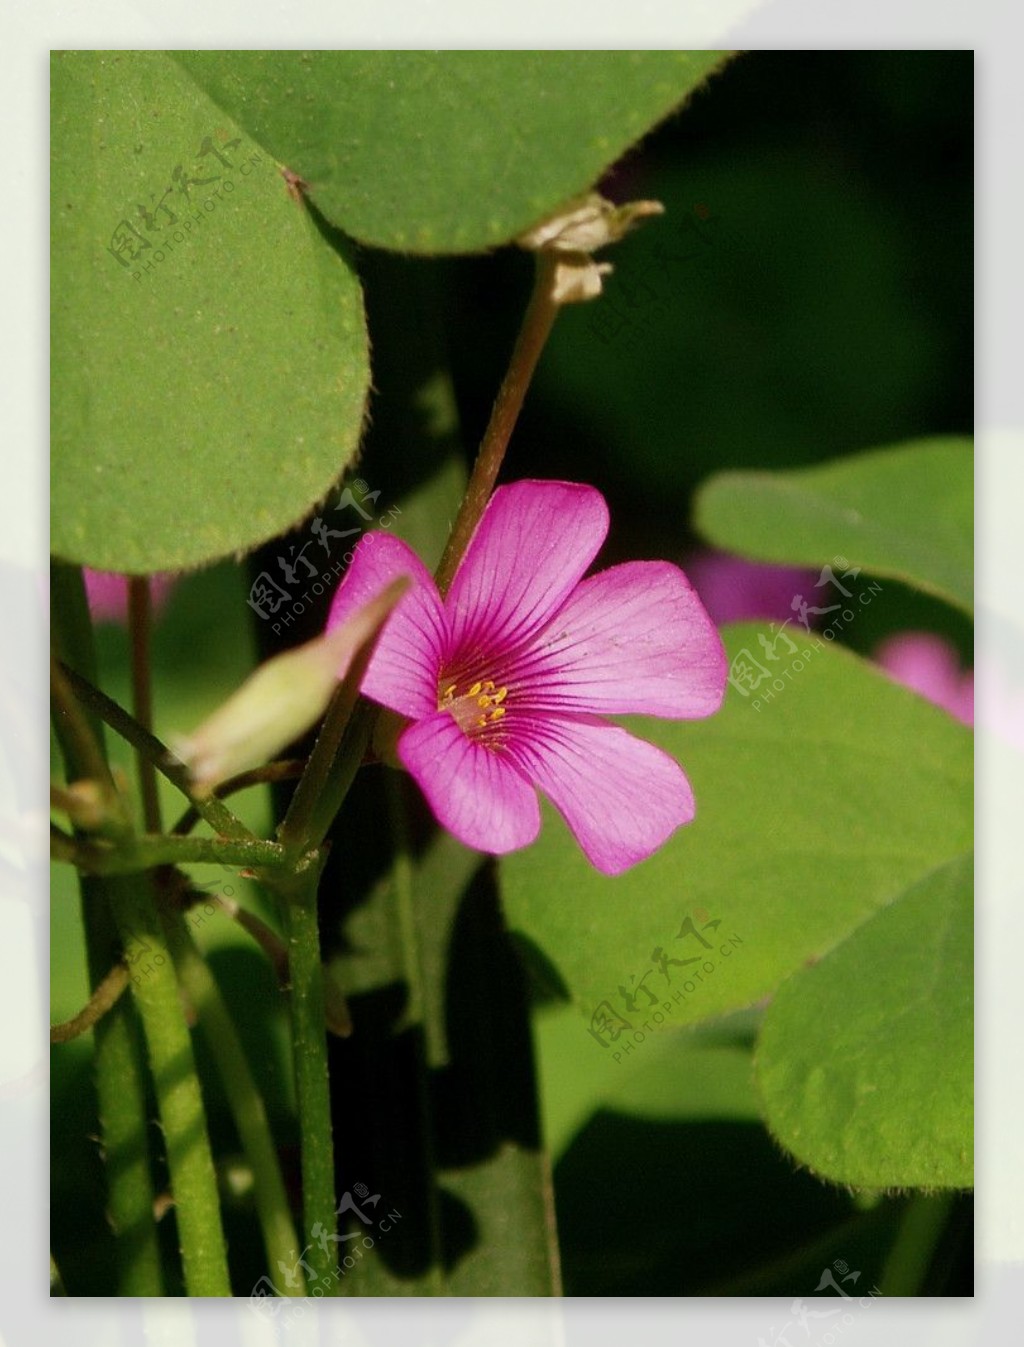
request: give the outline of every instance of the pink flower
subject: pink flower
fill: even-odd
[[[124,574],[101,571],[85,568],[83,572],[89,608],[94,621],[126,624],[128,611],[128,577]],[[156,574],[151,577],[150,584],[154,614],[161,610],[174,583],[175,577],[170,575]]]
[[[361,686],[368,697],[411,721],[398,738],[397,756],[419,785],[439,821],[468,846],[497,855],[521,848],[535,840],[540,826],[538,788],[558,807],[594,867],[614,875],[647,857],[694,815],[693,794],[684,772],[670,756],[601,717],[633,713],[680,719],[708,716],[721,706],[727,673],[725,654],[714,626],[682,571],[667,562],[628,562],[582,579],[607,535],[609,511],[599,491],[581,484],[526,480],[495,490],[443,602],[426,567],[404,542],[380,531],[364,535],[331,607],[328,628],[349,616],[399,574],[409,574],[414,586],[389,619]]]
[[[948,640],[935,634],[908,630],[888,638],[875,650],[874,658],[891,676],[968,725],[974,724],[974,681],[972,672],[962,670],[956,650]]]
[[[814,571],[755,562],[729,553],[706,549],[695,554],[687,563],[687,573],[713,621],[718,624],[771,618],[782,623],[793,618],[793,599],[814,586],[817,576]]]

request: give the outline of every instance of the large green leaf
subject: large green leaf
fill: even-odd
[[[721,52],[529,51],[412,51],[218,52],[178,52],[183,66],[263,147],[307,182],[312,200],[330,221],[364,242],[405,252],[444,253],[477,251],[507,242],[571,197],[587,189],[622,152],[671,112],[727,55]]]
[[[140,572],[187,567],[257,545],[295,523],[324,495],[357,448],[368,381],[368,354],[360,288],[352,270],[288,191],[271,157],[246,137],[166,55],[155,52],[67,52],[54,55],[52,74],[52,541],[57,555],[104,569]]]
[[[840,1183],[872,1187],[907,1186],[938,1187],[969,1186],[973,1180],[973,944],[972,859],[969,855],[941,867],[879,912],[815,966],[799,972],[781,986],[764,1019],[755,1067],[769,1125],[779,1140],[816,1173]]]
[[[611,1056],[644,1050],[644,1041],[661,1026],[691,1023],[751,1004],[812,958],[821,956],[934,867],[964,854],[972,845],[971,773],[973,736],[962,725],[852,655],[811,635],[790,655],[781,648],[771,681],[754,691],[731,685],[722,711],[702,723],[644,723],[638,730],[681,760],[694,786],[698,816],[653,857],[615,879],[591,869],[561,821],[549,809],[537,844],[501,861],[503,889],[510,926],[532,940],[554,965],[582,1012],[578,1051]],[[727,628],[727,649],[734,660],[754,652],[764,661],[757,626]]]
[[[824,564],[838,554],[874,573],[899,579],[971,611],[973,603],[973,458],[970,439],[947,437],[919,441],[844,458],[819,467],[789,471],[727,473],[711,479],[697,497],[697,524],[704,535],[717,545],[766,561],[814,565]]]

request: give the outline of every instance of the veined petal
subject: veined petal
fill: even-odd
[[[655,852],[679,826],[692,820],[695,812],[693,794],[687,778],[676,762],[661,750],[618,727],[577,717],[526,716],[517,720],[515,738],[509,744],[509,755],[559,809],[590,862],[604,874],[618,874]]]
[[[535,839],[541,825],[537,793],[504,753],[492,750],[469,738],[447,711],[439,711],[407,728],[398,741],[398,756],[419,785],[439,822],[467,846],[493,854],[501,854],[526,846]]]
[[[480,653],[497,655],[523,642],[547,624],[586,571],[606,538],[609,519],[607,505],[598,490],[585,485],[555,481],[524,480],[498,488],[490,500],[454,578],[446,603],[452,634],[451,654],[460,660]]]
[[[422,562],[407,544],[390,534],[376,531],[365,534],[354,551],[353,559],[333,599],[327,622],[327,631],[348,618],[399,575],[409,575],[414,585],[398,604],[382,631],[360,689],[369,697],[407,717],[418,718],[436,712],[438,671],[446,642],[447,624],[437,588]]]
[[[547,630],[502,673],[504,678],[531,710],[605,715],[635,713],[674,718],[698,718],[715,712],[723,700],[728,668],[719,634],[682,570],[668,562],[626,562],[581,581]]]

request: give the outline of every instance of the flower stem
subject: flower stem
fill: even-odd
[[[150,647],[152,620],[151,590],[148,577],[130,577],[128,585],[128,612],[132,657],[132,708],[135,719],[146,731],[151,731],[153,722]],[[145,827],[150,833],[160,833],[161,819],[156,772],[153,763],[141,750],[137,748],[137,761]]]
[[[50,1043],[63,1043],[71,1041],[95,1026],[100,1019],[115,1005],[129,984],[128,970],[123,963],[117,962],[98,985],[83,1010],[69,1020],[50,1026]]]
[[[253,840],[254,834],[215,796],[201,799],[192,797],[188,768],[174,756],[164,744],[115,701],[95,686],[95,682],[73,667],[62,664],[60,670],[83,707],[104,721],[129,744],[148,758],[156,769],[188,798],[200,814],[217,833],[225,837]]]
[[[143,959],[132,977],[133,1002],[142,1021],[165,1143],[188,1295],[231,1295],[216,1181],[200,1088],[173,970],[148,876],[111,877],[82,877],[83,909],[93,985],[97,985],[120,953],[112,925],[116,924],[121,946]],[[137,1044],[129,1038],[128,1002],[122,998],[96,1025],[98,1087],[102,1119],[105,1104],[118,1122],[112,1138],[105,1123],[103,1141],[120,1145],[121,1157],[118,1169],[108,1148],[112,1221],[131,1241],[135,1259],[124,1258],[122,1282],[145,1282],[134,1294],[161,1294],[158,1250],[153,1229],[153,1200],[146,1139],[145,1090]],[[60,565],[54,568],[54,632],[59,653],[68,663],[56,669],[58,681],[92,686],[96,663],[80,569]],[[76,712],[54,717],[70,776],[88,775],[78,755],[84,751],[100,779],[110,779],[99,726],[88,718],[95,707],[85,704]],[[101,1050],[112,1041],[118,1052],[101,1061]],[[79,719],[87,725],[92,744],[82,735]],[[58,688],[58,711],[64,693]],[[115,1189],[120,1209],[115,1211]]]
[[[94,1026],[93,1068],[107,1188],[106,1212],[114,1233],[119,1293],[126,1296],[163,1296],[164,1287],[155,1219],[146,1110],[146,1090],[143,1048],[132,1001],[123,997]],[[91,626],[81,569],[55,562],[52,575],[53,633],[60,655],[93,678],[95,666]],[[82,907],[90,985],[97,988],[121,955],[105,880],[81,875]],[[57,703],[54,722],[69,778],[83,778],[98,772],[109,781],[100,727],[55,688]]]
[[[337,1295],[335,1242],[337,1225],[323,980],[318,926],[317,899],[319,865],[310,865],[306,873],[293,876],[280,886],[287,929],[291,982],[290,1010],[300,1128],[304,1240],[311,1241],[307,1257],[314,1272],[313,1285],[324,1279],[323,1295]]]
[[[288,759],[275,761],[229,778],[215,787],[213,793],[216,798],[223,799],[232,794],[257,784],[271,784],[299,778],[305,766],[305,759]],[[185,835],[191,831],[201,817],[199,809],[193,804],[182,815],[171,831],[175,834]]]
[[[198,1016],[200,1028],[208,1042],[222,1080],[241,1143],[255,1178],[255,1200],[270,1271],[282,1260],[291,1268],[298,1253],[297,1237],[262,1096],[258,1090],[232,1017],[210,968],[197,947],[180,913],[164,912],[164,927],[180,983]],[[300,1271],[295,1286],[286,1286],[283,1294],[301,1296],[306,1292]]]
[[[281,842],[293,860],[321,845],[361,763],[369,740],[370,724],[365,704],[359,704],[359,688],[387,617],[409,588],[410,580],[401,576],[388,585],[372,603],[376,605],[374,624],[369,634],[354,651],[349,665],[328,706],[325,719],[278,833]],[[359,708],[363,715],[352,715]]]
[[[171,955],[148,876],[108,877],[107,882],[118,927],[133,968],[132,991],[143,1023],[168,1162],[187,1294],[191,1296],[231,1296],[217,1185],[201,1091]]]
[[[946,1192],[937,1194],[918,1193],[908,1200],[896,1237],[887,1257],[880,1281],[880,1288],[885,1298],[919,1295],[938,1243],[944,1231],[954,1203],[956,1195]]]
[[[560,307],[554,296],[553,284],[556,261],[549,253],[537,252],[534,286],[506,374],[500,387],[463,500],[434,578],[443,598],[446,594],[457,568],[493,490],[510,438],[524,401],[531,379]]]
[[[415,1087],[427,1180],[427,1218],[429,1237],[429,1294],[445,1295],[444,1248],[437,1179],[438,1168],[434,1142],[434,1120],[431,1115],[424,977],[416,919],[414,866],[411,854],[404,790],[405,780],[397,773],[389,771],[385,777],[393,850],[392,874],[396,896],[402,960],[408,992],[405,1020],[414,1028],[419,1048],[415,1065]]]
[[[127,874],[140,872],[164,864],[215,863],[245,867],[270,867],[284,865],[286,858],[283,848],[277,842],[261,839],[243,840],[221,837],[213,838],[175,835],[135,836],[116,847],[83,840],[75,842],[72,851],[68,852],[66,836],[60,835],[58,859],[70,859],[83,871],[94,874]]]

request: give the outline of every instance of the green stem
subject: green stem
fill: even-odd
[[[123,996],[94,1026],[94,1068],[102,1142],[108,1186],[107,1214],[117,1244],[119,1294],[126,1296],[165,1296],[155,1210],[155,1193],[152,1180],[144,1042],[132,998]],[[121,948],[111,910],[110,880],[81,876],[82,903],[91,985],[98,986],[112,958],[121,958]]]
[[[408,994],[406,1019],[417,1030],[419,1050],[416,1066],[416,1093],[427,1178],[428,1223],[430,1241],[429,1288],[431,1294],[442,1295],[446,1293],[444,1270],[444,1247],[436,1178],[438,1168],[433,1140],[434,1128],[429,1096],[424,979],[416,921],[413,862],[411,858],[402,779],[397,772],[387,772],[386,787],[394,853],[392,872],[396,895],[402,958]]]
[[[150,585],[147,577],[130,577],[128,585],[128,612],[132,654],[132,708],[135,719],[146,731],[151,731],[153,722],[150,642],[152,623],[152,609]],[[153,834],[162,831],[156,772],[153,763],[143,752],[137,750],[137,762],[145,828]]]
[[[70,1042],[95,1026],[101,1018],[111,1010],[128,986],[129,975],[124,963],[117,962],[99,983],[83,1010],[67,1021],[50,1026],[50,1044]]]
[[[106,1213],[114,1234],[118,1271],[118,1292],[124,1296],[162,1296],[164,1292],[151,1171],[143,1046],[132,1001],[123,997],[94,1026],[93,1070],[97,1096],[98,1121],[107,1187]],[[92,679],[96,676],[92,634],[81,569],[56,563],[52,572],[53,632],[61,655]],[[79,876],[90,986],[97,989],[121,954],[109,901],[108,880]],[[55,728],[70,779],[86,777],[96,764],[88,748],[83,759],[81,732],[68,734],[69,717],[55,715]],[[109,776],[102,745],[102,728],[83,715],[102,758],[104,772]]]
[[[61,665],[54,654],[51,658],[51,708],[57,735],[65,748],[69,775],[96,781],[111,797],[117,793],[103,748],[97,725],[75,699],[70,688],[71,670]]]
[[[362,761],[369,738],[371,712],[359,699],[359,689],[387,617],[409,588],[409,578],[401,577],[394,581],[364,608],[373,623],[370,633],[354,650],[349,666],[328,707],[323,724],[279,830],[279,837],[291,857],[296,858],[318,848],[324,839]]]
[[[286,863],[286,856],[280,844],[263,839],[239,840],[223,837],[210,838],[191,836],[163,835],[151,836],[134,836],[122,846],[110,847],[87,841],[76,842],[72,856],[67,852],[66,838],[59,836],[58,859],[71,859],[80,869],[89,873],[109,875],[138,873],[165,864],[216,863],[246,867],[274,867]]]
[[[560,307],[553,297],[553,277],[556,260],[549,253],[537,253],[533,289],[508,368],[498,393],[462,503],[435,575],[436,582],[442,597],[446,595],[457,568],[493,490],[511,435],[520,412],[535,369]]]
[[[164,918],[165,931],[180,982],[198,1016],[199,1024],[217,1064],[239,1136],[255,1180],[255,1199],[269,1266],[272,1273],[280,1259],[291,1268],[298,1255],[299,1245],[264,1104],[251,1072],[245,1052],[229,1010],[212,973],[179,914],[168,912]],[[303,1296],[306,1288],[299,1272],[297,1287],[284,1287],[284,1295]]]
[[[170,752],[168,748],[116,702],[101,691],[94,683],[74,668],[63,665],[62,671],[79,701],[114,730],[122,738],[150,761],[157,770],[189,799],[201,815],[218,834],[238,839],[253,839],[254,835],[215,795],[201,799],[193,796],[188,768]]]
[[[894,1242],[887,1257],[880,1281],[880,1289],[886,1298],[918,1295],[932,1261],[936,1248],[948,1221],[955,1199],[951,1192],[932,1195],[918,1194],[909,1199]]]
[[[116,918],[132,974],[132,990],[145,1032],[169,1170],[188,1296],[231,1296],[216,1177],[208,1135],[205,1112],[188,1029],[183,1012],[173,963],[148,876],[108,878]]]
[[[317,914],[318,865],[311,865],[305,874],[297,875],[281,886],[287,930],[291,979],[290,1007],[301,1142],[304,1238],[309,1241],[308,1260],[314,1272],[313,1288],[323,1279],[323,1295],[337,1295],[337,1280],[335,1189],[323,980]]]
[[[360,700],[349,718],[336,755],[315,804],[307,833],[310,845],[321,846],[351,786],[356,774],[364,760],[371,741],[374,723],[378,713],[378,707]]]
[[[217,785],[213,792],[216,798],[223,799],[232,794],[257,784],[271,784],[299,778],[305,768],[305,759],[289,759],[275,761],[236,775]],[[182,814],[171,833],[183,835],[189,833],[202,816],[194,804]]]

